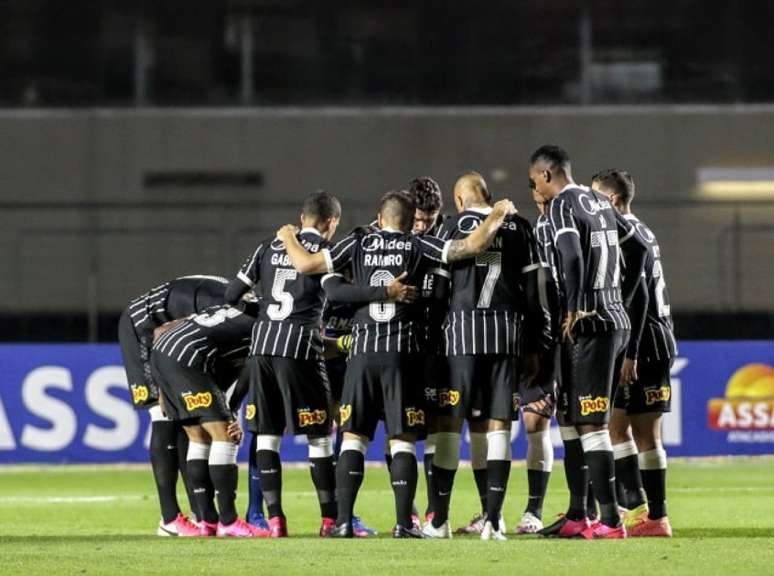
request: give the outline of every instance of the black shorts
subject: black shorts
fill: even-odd
[[[448,404],[449,380],[448,362],[446,357],[433,354],[423,355],[418,356],[422,371],[422,385],[426,411],[430,417],[440,412],[440,405],[441,399],[443,399],[444,404]]]
[[[501,354],[483,354],[479,355],[448,356],[449,380],[450,384],[448,394],[445,398],[439,392],[439,410],[443,414],[475,421],[494,419],[510,422],[518,413],[519,400],[517,386],[517,358],[511,355]]]
[[[404,434],[411,434],[422,440],[426,435],[427,417],[421,379],[421,357],[413,354],[390,353],[357,354],[349,360],[346,375],[340,410],[341,430],[366,436],[372,439],[379,420],[384,419],[386,433],[388,437]]]
[[[671,411],[671,382],[670,371],[674,359],[668,359],[663,361],[643,362],[638,362],[637,369],[638,379],[629,386],[619,386],[615,398],[615,408],[626,410],[627,414],[664,413]]]
[[[128,310],[124,310],[119,320],[118,335],[120,345],[129,388],[134,408],[138,410],[150,408],[158,403],[159,389],[153,378],[150,363],[152,343],[152,335],[137,334]]]
[[[219,382],[213,374],[204,372],[199,368],[182,365],[164,354],[155,353],[151,354],[151,367],[154,380],[159,383],[159,389],[163,399],[167,417],[172,420],[181,421],[185,424],[219,421],[231,421],[233,417],[229,408],[226,392],[233,381]]]
[[[334,403],[339,403],[341,399],[347,365],[346,356],[341,355],[325,360],[325,365],[333,404]]]
[[[629,335],[629,330],[612,330],[589,335],[576,335],[573,342],[564,342],[561,347],[561,371],[560,406],[567,421],[575,425],[597,425],[608,424],[624,354]]]
[[[327,376],[323,360],[304,360],[273,356],[251,356],[247,361],[247,368],[249,372],[250,386],[247,398],[246,417],[248,429],[253,433],[265,435],[281,435],[286,432],[293,435],[324,436],[329,434],[332,426],[331,399]]]

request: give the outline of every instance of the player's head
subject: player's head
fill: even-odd
[[[305,200],[302,206],[301,217],[301,222],[303,227],[311,227],[317,229],[326,239],[330,240],[334,235],[340,220],[341,214],[341,207],[338,199],[334,196],[324,191],[318,191],[309,195]]]
[[[592,188],[598,192],[609,198],[612,204],[620,211],[628,211],[635,194],[635,185],[632,177],[627,171],[623,170],[610,169],[601,171],[596,174],[592,177]]]
[[[433,178],[427,177],[417,177],[409,183],[409,192],[416,204],[415,213],[413,222],[412,233],[420,235],[424,234],[434,226],[438,219],[443,205],[441,189],[437,182]]]
[[[544,215],[546,212],[546,206],[547,202],[544,198],[539,195],[535,189],[532,189],[531,192],[532,199],[535,204],[538,211],[540,215]]]
[[[385,194],[380,201],[378,217],[378,224],[381,229],[388,228],[405,232],[409,232],[412,228],[416,205],[414,200],[408,191],[403,190],[399,191],[390,191]]]
[[[460,212],[470,208],[488,206],[492,204],[492,197],[488,190],[486,182],[481,174],[474,171],[470,171],[460,176],[456,182],[454,188],[454,199],[457,210]]]
[[[563,149],[554,145],[544,145],[537,149],[530,158],[529,171],[529,187],[547,202],[559,194],[566,185],[572,182],[571,165],[569,154]]]

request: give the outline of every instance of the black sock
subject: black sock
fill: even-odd
[[[337,500],[338,506],[337,525],[351,524],[354,506],[364,475],[364,456],[359,450],[346,450],[340,453],[336,469]]]
[[[511,464],[511,460],[487,460],[487,518],[496,530],[504,529],[504,527],[500,527],[500,518],[510,472]]]
[[[615,460],[615,472],[617,483],[623,487],[623,499],[620,499],[619,493],[619,502],[626,508],[631,510],[645,503],[644,491],[640,474],[637,454],[620,458]]]
[[[550,472],[539,470],[528,469],[527,471],[529,492],[528,503],[526,510],[538,518],[542,520],[542,514],[543,504],[550,476]]]
[[[266,504],[269,517],[284,517],[281,501],[282,479],[282,473],[279,453],[269,450],[258,450],[256,460],[260,474],[261,484]]]
[[[585,453],[585,457],[589,468],[589,472],[594,488],[595,496],[600,506],[600,515],[602,523],[612,527],[620,525],[620,518],[616,496],[615,477],[615,464],[612,450],[593,450]]]
[[[580,520],[586,517],[587,499],[587,491],[589,480],[588,468],[584,456],[581,440],[579,438],[570,440],[563,440],[565,452],[564,463],[565,473],[567,485],[570,493],[570,503],[566,517],[571,520]]]
[[[236,501],[236,493],[238,482],[238,467],[235,463],[225,465],[210,465],[209,470],[218,504],[219,520],[221,524],[228,525],[234,522],[237,518],[237,513],[235,505]]]
[[[423,457],[424,470],[424,474],[426,482],[427,494],[427,506],[425,512],[426,517],[430,514],[434,513],[435,509],[434,501],[435,495],[435,490],[433,482],[434,480],[434,470],[433,465],[434,453],[429,454],[425,453]]]
[[[333,455],[321,458],[310,458],[310,469],[312,480],[316,490],[320,507],[321,515],[324,518],[337,518],[337,510],[335,494],[335,468]]]
[[[187,465],[187,456],[189,440],[184,428],[178,424],[177,429],[178,465],[189,503],[192,516],[198,521],[202,519],[197,507],[196,499],[194,494],[193,487],[188,474]]]
[[[341,447],[343,440],[343,433],[338,425],[336,428],[336,432],[334,444],[334,458],[337,462],[341,451]]]
[[[434,503],[434,514],[432,522],[433,526],[437,528],[441,526],[448,520],[448,516],[452,490],[456,471],[433,466],[433,483],[434,493],[433,497]]]
[[[651,470],[641,470],[642,480],[647,497],[649,509],[649,519],[659,519],[667,515],[665,492],[666,469],[653,469]]]
[[[176,494],[176,486],[179,468],[177,438],[177,423],[170,421],[154,421],[152,427],[150,445],[150,459],[159,499],[162,519],[165,524],[174,521],[180,512]]]
[[[197,505],[197,509],[201,515],[202,520],[212,524],[218,522],[218,514],[214,504],[214,488],[210,477],[209,464],[207,460],[199,459],[187,461],[187,470],[193,487]]]
[[[393,456],[390,474],[391,482],[395,499],[396,515],[396,523],[408,528],[412,528],[412,523],[411,516],[418,477],[417,462],[415,455],[408,452],[399,452]]]
[[[488,485],[487,468],[475,469],[474,467],[473,473],[481,505],[481,510],[482,514],[486,513],[487,507],[487,499]]]
[[[589,520],[596,520],[598,516],[597,503],[594,492],[591,480],[589,480],[587,484],[586,516],[587,516]]]

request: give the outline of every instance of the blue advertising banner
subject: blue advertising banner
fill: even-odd
[[[0,345],[0,463],[89,463],[146,462],[151,420],[146,412],[135,412],[131,405],[118,345]],[[697,456],[774,453],[774,341],[736,341],[731,342],[683,342],[672,370],[672,413],[666,416],[664,424],[664,442],[671,456]],[[284,438],[282,450],[284,461],[305,461],[307,456],[306,438]],[[524,459],[527,441],[517,422],[512,429],[514,458]],[[368,459],[377,461],[383,458],[384,437],[380,429],[369,450]],[[555,446],[561,447],[558,429],[554,427],[551,435]],[[467,458],[467,442],[463,442],[462,458]],[[240,456],[247,457],[244,445]]]

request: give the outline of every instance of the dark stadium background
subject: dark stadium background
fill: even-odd
[[[661,239],[679,339],[765,338],[774,333],[774,149],[774,47],[769,30],[774,10],[771,2],[633,1],[542,2],[493,0],[488,2],[394,1],[386,3],[277,0],[227,1],[1,0],[0,19],[0,340],[114,342],[117,316],[130,298],[169,278],[189,273],[233,274],[259,238],[295,218],[300,197],[321,187],[341,196],[345,211],[344,228],[371,219],[377,196],[421,174],[437,177],[451,206],[450,188],[458,172],[473,168],[482,172],[497,196],[510,196],[527,216],[533,215],[526,183],[526,161],[531,150],[548,141],[564,145],[573,157],[577,179],[585,183],[599,168],[620,167],[631,170],[639,186],[636,209]],[[723,181],[755,182],[755,186],[723,189]]]

